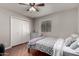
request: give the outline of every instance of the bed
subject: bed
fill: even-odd
[[[68,38],[64,40],[64,39],[61,39],[61,38],[44,37],[42,36],[42,37],[37,37],[37,38],[35,38],[29,41],[29,43],[28,43],[28,48],[30,48],[30,49],[35,49],[48,54],[52,56],[79,56],[79,44],[78,43],[79,43],[79,36],[78,35],[73,35],[74,37],[69,37]],[[74,48],[76,44],[78,45],[76,46],[77,47],[77,49],[72,49],[72,46]],[[68,43],[70,46],[68,46]],[[74,44],[76,42],[76,44]],[[75,40],[75,41],[74,41]],[[72,44],[71,43],[72,43]],[[78,47],[77,47],[78,46]]]
[[[28,48],[33,49],[35,49],[48,54],[51,55],[53,55],[53,47],[55,43],[57,40],[57,38],[47,37],[38,37],[37,39],[35,38],[31,40],[28,44]]]

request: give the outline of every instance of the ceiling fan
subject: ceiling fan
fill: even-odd
[[[37,7],[42,7],[46,5],[43,3],[28,3],[30,4],[24,3],[18,3],[21,5],[27,5],[31,7],[26,10],[29,11],[37,11],[38,12],[39,11]]]

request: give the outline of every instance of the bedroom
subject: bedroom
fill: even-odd
[[[1,23],[0,28],[1,26],[0,31],[0,42],[1,46],[3,46],[5,51],[2,51],[5,53],[1,53],[1,55],[14,56],[41,56],[39,55],[44,56],[50,56],[48,55],[53,56],[79,56],[79,42],[78,44],[79,34],[79,4],[77,3],[0,3],[0,25]],[[65,46],[66,45],[68,46]]]

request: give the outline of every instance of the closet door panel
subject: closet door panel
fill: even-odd
[[[29,23],[30,24],[28,21],[25,21],[14,18],[12,18],[11,21],[11,45],[13,46],[23,43],[27,42],[30,38],[30,33],[29,35],[30,31],[28,30],[30,30],[29,26],[30,27]]]
[[[19,44],[19,42],[21,38],[20,35],[21,37],[20,32],[20,21],[16,19],[12,19],[11,22],[11,42],[13,46]]]
[[[27,41],[26,42],[30,39],[30,24],[27,20],[27,23],[26,21],[22,21],[22,36],[23,42]]]

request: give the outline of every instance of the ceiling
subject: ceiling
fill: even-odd
[[[79,4],[77,3],[45,3],[45,6],[43,7],[37,7],[39,10],[39,12],[35,12],[25,11],[30,7],[27,5],[23,6],[25,5],[20,5],[17,3],[0,3],[0,7],[5,8],[12,11],[16,12],[28,17],[32,18],[36,18],[40,17],[51,14],[52,13],[53,13],[64,10],[71,8],[77,7]]]

